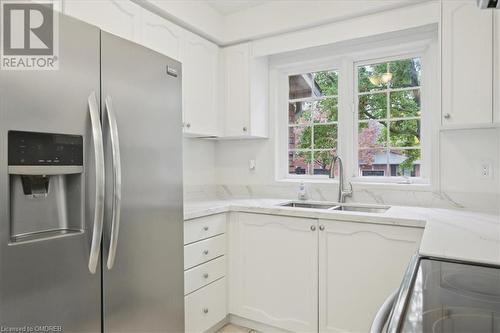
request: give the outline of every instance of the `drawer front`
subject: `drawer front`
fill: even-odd
[[[184,269],[188,269],[195,266],[225,254],[226,250],[226,239],[224,234],[218,236],[187,245],[184,248]]]
[[[227,257],[223,256],[198,266],[185,271],[184,275],[185,287],[185,295],[186,295],[226,275],[226,258]]]
[[[185,332],[190,333],[200,333],[206,331],[225,318],[227,314],[226,297],[226,282],[224,277],[207,286],[185,297]]]
[[[221,234],[226,233],[226,214],[218,214],[205,217],[193,219],[188,221],[184,222],[184,244],[187,244],[191,243]]]

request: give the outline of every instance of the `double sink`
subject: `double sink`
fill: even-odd
[[[322,202],[295,201],[294,201],[289,201],[291,202],[282,203],[278,206],[310,209],[321,209],[333,211],[350,211],[354,212],[375,213],[381,214],[386,212],[390,207],[388,206],[377,206],[365,205],[345,204]]]

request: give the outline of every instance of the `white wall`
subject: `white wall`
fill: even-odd
[[[131,0],[145,8],[154,12],[159,15],[208,39],[218,44],[225,44],[225,39],[224,35],[226,29],[223,16],[209,5],[203,1],[197,0]]]
[[[326,1],[322,0],[297,1],[291,0],[277,0],[271,1],[239,11],[224,15],[217,11],[208,4],[202,0],[132,0],[142,6],[220,45],[227,45],[276,35],[349,19],[355,17],[381,12],[390,9],[414,5],[421,2],[436,2],[437,0],[347,0]]]
[[[407,185],[394,184],[390,185],[360,184],[354,186],[354,201],[360,202],[420,206],[479,209],[484,210],[499,210],[500,176],[500,129],[484,129],[462,130],[439,132],[440,108],[436,105],[431,111],[439,116],[428,118],[433,120],[432,133],[432,151],[438,151],[434,154],[432,182],[431,186]],[[257,197],[262,196],[273,197],[296,198],[298,182],[276,181],[276,112],[288,112],[284,110],[277,110],[270,101],[270,139],[251,141],[246,140],[217,142],[215,163],[216,183],[220,185],[218,195],[229,197]],[[299,59],[315,57],[321,59],[327,54],[341,54],[352,47],[341,43],[330,47],[316,48],[289,53],[272,57],[270,63],[275,66],[281,62],[298,63]],[[310,198],[318,200],[337,200],[337,185],[330,183],[308,183]],[[403,37],[387,33],[384,38],[379,36],[370,40],[381,39],[375,44],[394,43]],[[434,33],[427,28],[405,33],[406,38],[415,38]],[[481,178],[481,164],[491,164],[492,178]],[[256,160],[256,170],[249,170],[249,160]],[[271,80],[270,87],[271,97],[276,88]],[[362,39],[362,45],[369,48],[373,45]]]
[[[216,154],[214,141],[185,138],[183,140],[183,176],[185,200],[205,199],[210,198],[215,196],[215,187],[216,183],[215,170],[215,162]]]
[[[439,169],[441,185],[441,190],[420,189],[414,186],[404,187],[408,185],[355,185],[354,190],[354,201],[371,203],[456,208],[465,208],[485,210],[498,210],[499,190],[499,171],[500,129],[484,129],[444,132],[440,135],[441,145],[441,164]],[[271,136],[268,140],[250,141],[225,141],[217,142],[215,164],[216,182],[221,185],[218,195],[228,197],[271,197],[296,198],[298,183],[275,181],[275,137]],[[318,200],[336,200],[337,186],[333,184],[308,184],[310,198]],[[480,177],[480,165],[485,162],[491,163],[493,175],[489,180]],[[256,162],[256,170],[250,170],[248,162],[253,158]]]
[[[440,167],[442,187],[444,191],[454,192],[481,193],[498,193],[500,182],[499,168],[500,162],[499,158],[500,146],[500,129],[477,129],[471,130],[450,131],[441,133],[441,169]],[[490,164],[492,168],[492,174],[490,178],[483,178],[481,175],[481,164]]]
[[[482,129],[439,132],[437,123],[435,135],[439,138],[434,144],[441,151],[435,159],[438,164],[434,174],[433,187],[424,187],[401,185],[377,185],[371,184],[354,186],[354,200],[359,202],[438,207],[499,210],[500,194],[500,129]],[[217,184],[217,194],[222,197],[275,197],[292,198],[296,197],[297,183],[276,180],[275,167],[276,142],[275,133],[275,110],[270,109],[270,138],[266,140],[212,141],[185,139],[185,187],[192,189],[190,196],[194,197],[208,193],[207,186],[211,188]],[[236,30],[227,33],[230,38],[251,37],[250,33],[257,35],[285,29],[292,22],[282,18],[275,19],[273,24],[265,21],[272,18],[265,13],[266,8],[275,8],[270,11],[276,13],[281,4],[289,1],[275,1],[269,4],[254,7],[244,12],[231,14],[225,18]],[[290,45],[296,45],[292,40],[294,36],[300,36],[304,31],[295,33],[261,39],[256,42],[258,49],[268,51],[272,47],[287,51],[294,49],[282,44],[288,40]],[[317,184],[308,184],[310,198],[320,200],[335,200],[337,188],[335,184]],[[319,15],[320,19],[333,16],[346,17],[350,10],[355,11],[354,7],[346,1],[339,1],[337,5],[343,5],[344,11]],[[299,24],[305,24],[311,15],[297,16],[293,11],[300,7],[291,6],[284,17],[295,18]],[[480,174],[481,167],[484,163],[492,165],[492,178],[483,179]],[[435,0],[417,7],[434,9],[427,15],[432,22],[436,22],[435,13]],[[379,1],[380,6],[400,5],[405,1]],[[256,170],[249,170],[249,160],[256,160]],[[362,17],[338,23],[346,26],[348,21],[364,22]],[[420,27],[423,18],[418,18],[415,24]],[[206,188],[202,194],[196,193],[200,188]],[[282,56],[286,58],[295,52],[290,52]],[[392,12],[407,12],[404,8]],[[382,14],[374,14],[369,17],[376,18]],[[331,2],[324,6],[334,6]],[[314,5],[320,5],[310,1]]]
[[[282,33],[303,29],[365,15],[424,2],[430,0],[359,0],[355,1],[349,0],[341,0],[329,1],[319,0],[299,1],[282,0],[278,1],[270,1],[263,4],[230,14],[225,16],[225,32],[224,43],[233,43],[244,40],[252,40]]]
[[[358,39],[383,34],[396,33],[410,29],[417,29],[425,26],[434,25],[440,22],[441,12],[441,7],[439,2],[435,1],[428,1],[424,2],[414,1],[411,6],[406,6],[362,16],[356,16],[353,18],[300,30],[259,39],[252,43],[253,55],[257,57],[277,54],[285,52],[296,51],[307,48],[316,47],[327,45],[334,43],[348,42]],[[373,1],[375,4],[379,1]]]

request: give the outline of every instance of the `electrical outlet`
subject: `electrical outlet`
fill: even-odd
[[[480,174],[481,178],[485,179],[489,179],[492,178],[492,165],[491,163],[487,161],[483,161],[482,163],[481,161]]]

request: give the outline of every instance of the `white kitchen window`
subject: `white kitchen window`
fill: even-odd
[[[288,98],[288,175],[329,175],[331,163],[336,152],[338,137],[338,72],[334,70],[328,70],[317,72],[311,72],[288,76],[289,89]]]
[[[421,105],[422,95],[421,90],[422,62],[420,57],[414,57],[381,62],[356,65],[357,78],[356,83],[357,89],[356,93],[358,140],[357,150],[358,162],[358,176],[383,177],[421,177]]]
[[[394,45],[388,42],[385,46],[363,50],[361,45],[351,53],[346,52],[336,58],[326,50],[321,53],[311,54],[311,58],[300,60],[305,54],[299,54],[295,57],[274,60],[273,71],[280,88],[276,90],[277,134],[280,139],[277,143],[277,179],[286,181],[300,179],[315,182],[330,182],[329,176],[333,156],[342,156],[345,177],[354,182],[387,184],[392,183],[424,185],[431,185],[431,172],[435,175],[437,168],[437,145],[430,144],[439,140],[438,126],[440,120],[438,51],[436,39],[432,38]],[[339,170],[334,169],[334,182]]]

